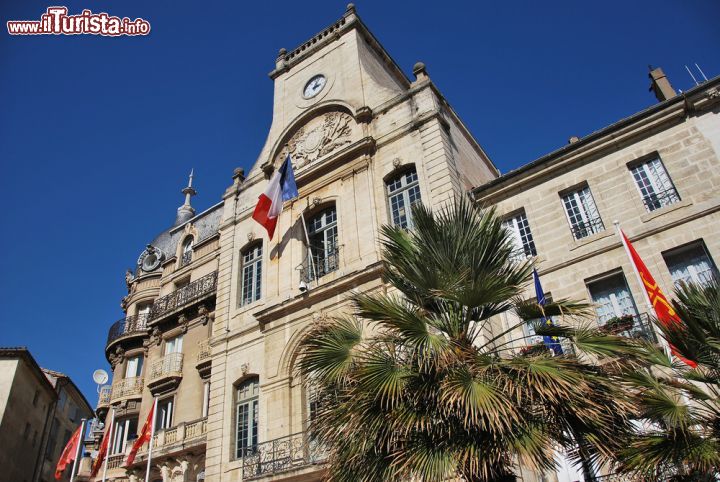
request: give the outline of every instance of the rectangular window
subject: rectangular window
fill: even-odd
[[[585,186],[577,190],[562,195],[563,202],[567,218],[569,222],[573,236],[577,240],[581,239],[602,231],[605,229],[591,192],[589,186]]]
[[[637,316],[637,310],[623,273],[617,273],[592,282],[587,285],[597,313],[599,324],[603,325],[612,319],[627,315]]]
[[[129,446],[128,442],[131,441],[137,437],[137,430],[138,418],[130,418],[128,419],[120,420],[116,421],[113,434],[113,442],[111,448],[111,454],[116,454],[125,453]]]
[[[262,265],[262,245],[258,244],[245,250],[242,254],[241,301],[241,305],[249,304],[260,299],[261,293]]]
[[[718,271],[716,266],[709,254],[702,240],[699,240],[684,246],[665,252],[662,254],[674,282],[676,286],[683,282],[704,285],[710,282],[713,278],[718,276]]]
[[[664,166],[659,157],[656,157],[631,167],[630,170],[647,211],[650,212],[665,206],[670,205],[680,200],[679,196]]]
[[[413,205],[421,201],[421,196],[416,169],[412,168],[386,181],[387,192],[389,201],[391,218],[393,226],[399,227],[403,229],[411,229],[413,225],[412,220],[412,214],[411,210]]]
[[[209,412],[210,392],[210,382],[205,382],[203,385],[203,398],[202,413],[202,417],[207,417]]]
[[[182,353],[182,343],[183,339],[182,335],[174,338],[168,339],[165,343],[165,355],[173,353]]]
[[[155,428],[157,430],[161,430],[171,428],[172,423],[173,408],[174,403],[173,397],[158,401]]]
[[[142,372],[143,359],[144,358],[140,355],[128,358],[126,365],[125,378],[131,378],[140,376]]]
[[[538,255],[537,254],[533,238],[525,212],[523,211],[518,214],[505,220],[503,223],[504,227],[510,232],[515,246],[514,257],[520,259]]]
[[[58,430],[58,420],[54,418],[48,437],[48,441],[46,447],[45,456],[49,459],[53,459],[54,457],[55,443],[56,437]]]

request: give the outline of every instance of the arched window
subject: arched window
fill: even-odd
[[[309,280],[316,279],[330,272],[337,270],[339,265],[338,246],[337,214],[335,205],[332,205],[310,218],[307,226],[309,243],[308,250],[308,265],[306,271],[306,278]]]
[[[184,266],[188,264],[192,261],[192,256],[193,242],[194,240],[192,236],[188,236],[183,243],[182,248],[181,259],[180,266]]]
[[[260,299],[261,293],[262,267],[262,244],[256,244],[245,249],[242,253],[241,282],[241,305],[249,304]]]
[[[421,201],[420,191],[416,169],[414,167],[397,174],[386,181],[387,192],[392,224],[403,229],[411,229],[413,226],[411,208],[413,204]]]
[[[259,381],[258,377],[254,377],[243,382],[236,387],[236,438],[236,458],[240,458],[254,453],[256,449],[258,441],[258,407]]]

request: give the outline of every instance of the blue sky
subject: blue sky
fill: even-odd
[[[273,85],[268,76],[279,48],[293,49],[342,15],[346,2],[316,1],[271,2],[101,1],[39,3],[33,0],[4,0],[0,6],[0,197],[3,235],[0,239],[0,346],[27,345],[41,365],[70,374],[94,406],[96,398],[91,372],[107,366],[103,351],[109,325],[122,317],[119,301],[125,293],[124,271],[134,263],[146,243],[172,223],[189,170],[195,167],[196,208],[204,209],[218,202],[236,167],[250,168],[262,147],[270,121]],[[653,104],[646,66],[662,66],[676,89],[689,89],[693,84],[683,65],[698,63],[709,77],[720,74],[718,0],[667,1],[445,2],[356,1],[358,13],[408,76],[415,61],[425,61],[431,77],[503,173],[564,145],[571,135],[583,136]],[[153,30],[148,37],[40,36],[8,36],[4,26],[7,20],[38,19],[48,6],[60,3],[76,14],[84,8],[150,21]]]

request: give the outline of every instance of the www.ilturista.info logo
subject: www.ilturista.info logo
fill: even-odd
[[[111,16],[104,12],[95,14],[86,8],[80,15],[68,15],[68,7],[54,6],[48,8],[39,21],[24,20],[16,21],[7,21],[8,33],[12,35],[75,35],[84,34],[110,36],[117,36],[126,35],[130,36],[141,35],[148,35],[150,31],[150,23],[142,18],[133,19]]]

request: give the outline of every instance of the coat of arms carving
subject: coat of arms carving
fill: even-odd
[[[279,163],[289,154],[293,162],[295,168],[301,168],[347,144],[351,143],[354,120],[350,115],[340,112],[330,112],[311,120],[304,126],[298,129],[278,156]]]

